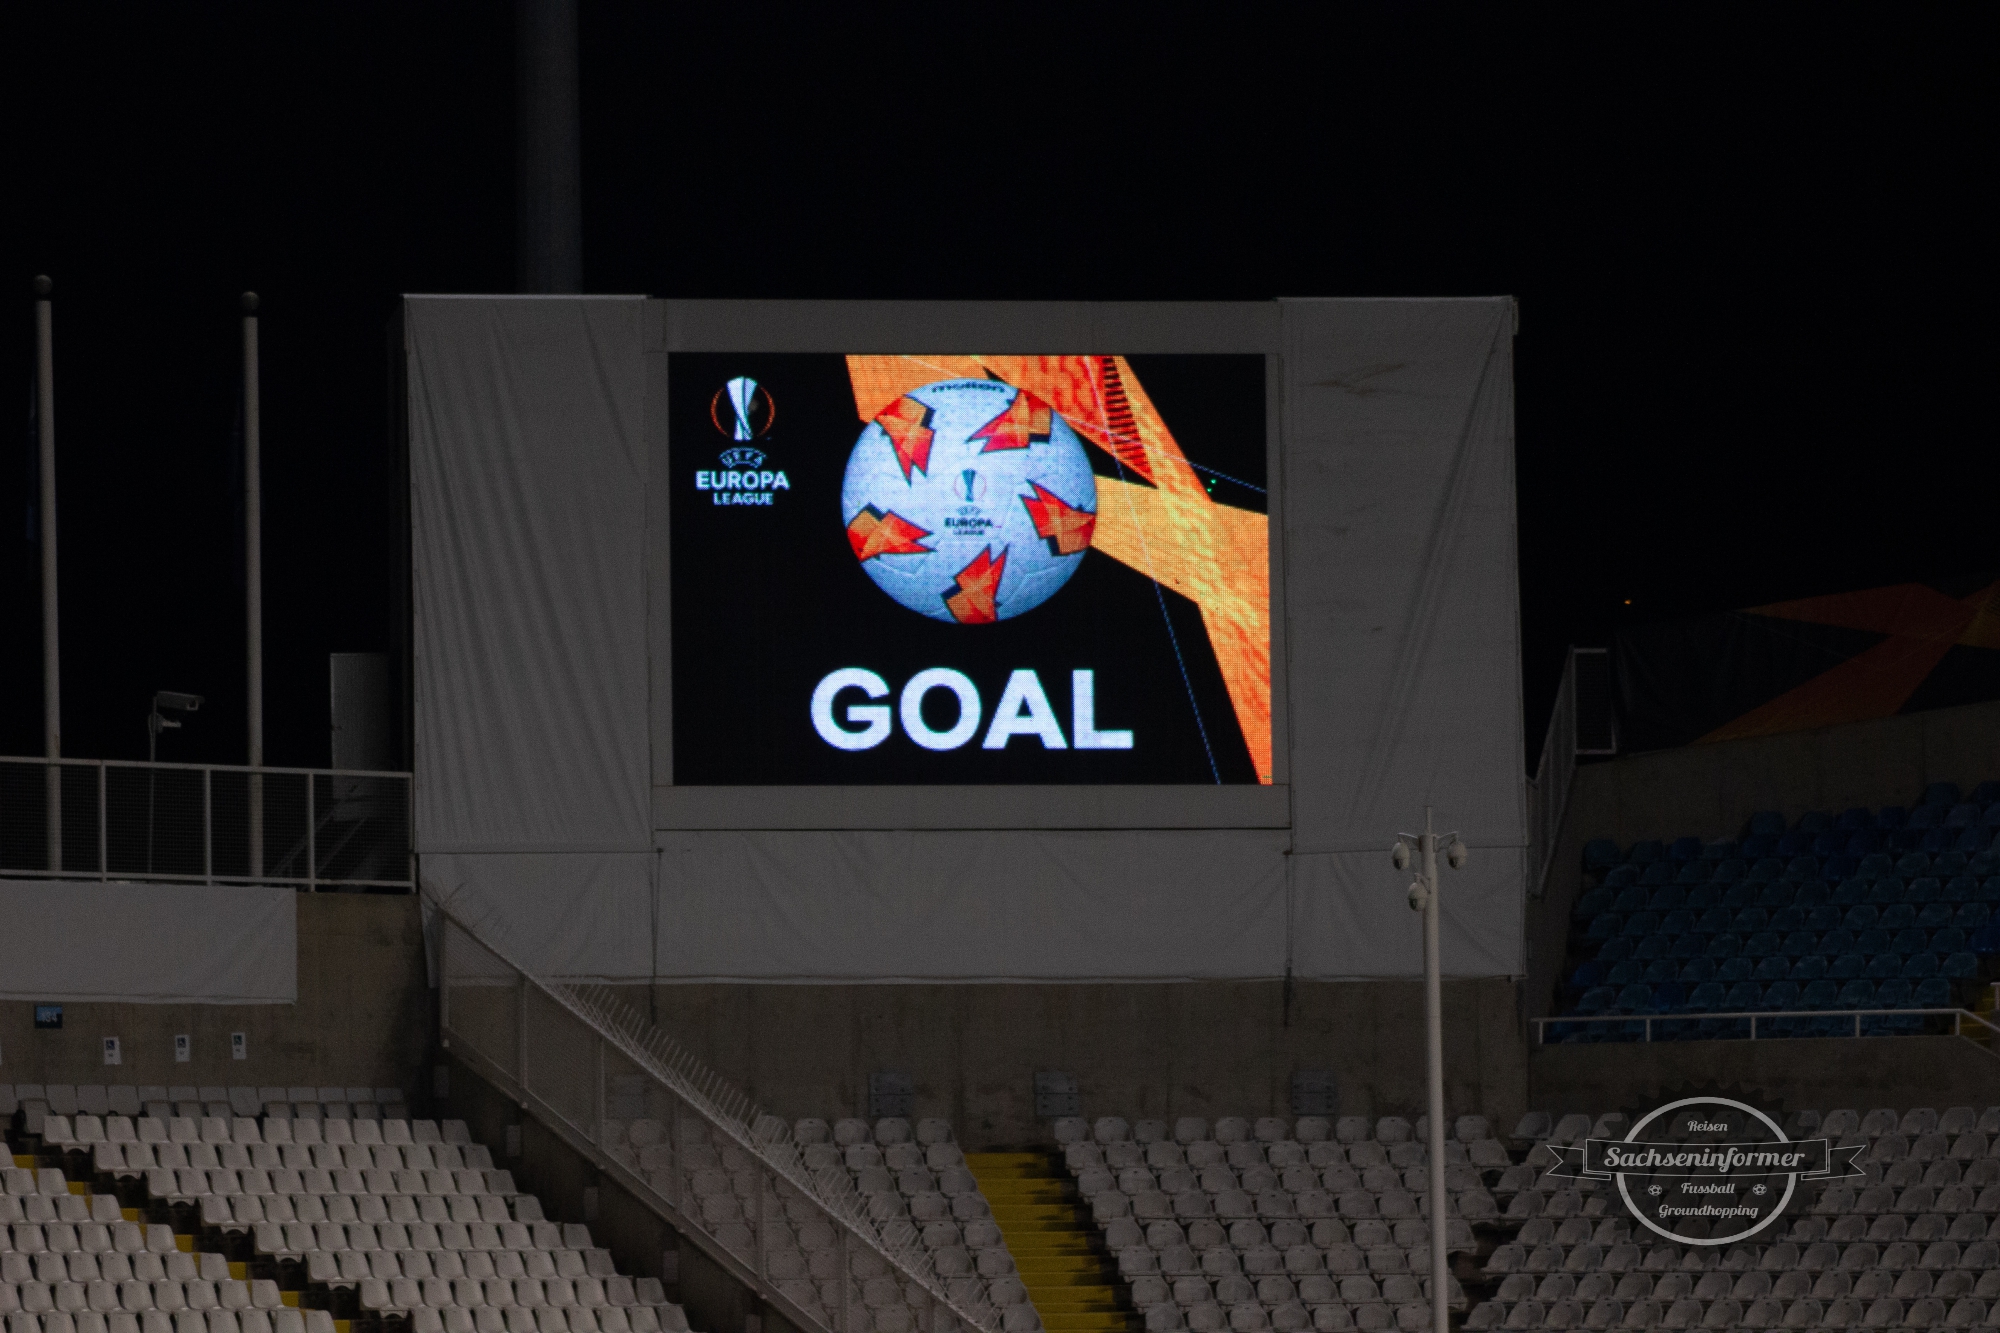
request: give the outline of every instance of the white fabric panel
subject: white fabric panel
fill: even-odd
[[[409,409],[414,642],[416,833],[419,850],[642,851],[649,844],[642,301],[636,298],[539,300],[427,297],[404,302]]]
[[[500,853],[429,853],[421,861],[422,890],[428,900],[442,905],[519,965],[543,975],[613,979],[644,979],[652,973],[652,853]]]
[[[161,1003],[295,1003],[297,999],[296,891],[288,887],[65,881],[0,880],[0,999]]]
[[[1274,976],[1284,970],[1284,832],[962,832],[724,832],[665,835],[661,877],[660,975],[680,979],[849,980],[1125,980]]]
[[[1456,973],[1516,974],[1523,968],[1520,849],[1524,833],[1511,377],[1512,301],[1348,300],[1282,302],[1285,344],[1284,511],[1289,690],[1297,903],[1294,969],[1306,976],[1390,975],[1418,970],[1421,960],[1401,879],[1387,866],[1395,833],[1421,830],[1425,805],[1435,806],[1439,830],[1457,830],[1476,853],[1467,872],[1445,872],[1445,964]]]

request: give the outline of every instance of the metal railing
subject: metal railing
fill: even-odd
[[[434,904],[439,928],[440,1026],[444,1046],[517,1101],[801,1329],[814,1333],[865,1333],[869,1329],[907,1329],[917,1333],[995,1333],[1002,1321],[977,1278],[942,1280],[912,1221],[885,1195],[862,1197],[843,1164],[809,1167],[788,1123],[766,1112],[619,998],[610,987],[538,978],[519,967],[443,905]],[[775,1271],[773,1253],[797,1254],[792,1244],[769,1244],[781,1218],[790,1229],[820,1222],[831,1228],[837,1263],[838,1299],[826,1302],[802,1274]],[[664,1131],[648,1164],[617,1150],[615,1130],[643,1118]],[[716,1168],[689,1161],[689,1149],[720,1149],[729,1190],[695,1177]],[[907,1319],[881,1317],[890,1306],[900,1306]]]
[[[1863,1018],[1905,1019],[1944,1016],[1952,1018],[1950,1035],[1966,1039],[2000,1058],[2000,1050],[1993,1049],[1993,1038],[2000,1035],[2000,1027],[1977,1013],[1958,1008],[1907,1008],[1899,1009],[1842,1009],[1744,1011],[1689,1014],[1563,1016],[1533,1019],[1537,1032],[1537,1044],[1546,1044],[1548,1026],[1622,1024],[1627,1032],[1643,1024],[1642,1042],[1654,1042],[1654,1023],[1695,1028],[1712,1023],[1741,1023],[1748,1019],[1750,1040],[1759,1039],[1758,1023],[1782,1019],[1852,1019],[1851,1034],[1809,1033],[1813,1036],[1863,1035]],[[1765,1038],[1800,1035],[1789,1031],[1765,1032]],[[1678,1028],[1670,1028],[1666,1040],[1673,1040]],[[1968,1022],[1976,1027],[1973,1033],[1964,1031]]]
[[[1544,893],[1566,813],[1579,755],[1613,754],[1615,746],[1607,749],[1601,740],[1587,746],[1580,735],[1578,716],[1578,658],[1589,657],[1600,661],[1608,656],[1607,649],[1570,648],[1568,652],[1536,772],[1527,787],[1528,857],[1528,892],[1538,898]]]
[[[0,757],[0,877],[292,885],[304,890],[413,890],[411,775],[400,773]]]

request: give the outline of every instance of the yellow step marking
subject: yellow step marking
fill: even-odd
[[[964,1160],[987,1201],[1030,1300],[1048,1333],[1129,1333],[1131,1316],[1119,1307],[1118,1289],[1109,1283],[1108,1265],[1094,1247],[1095,1230],[1087,1225],[1068,1179],[1054,1171],[1046,1155],[1035,1153],[972,1153]]]

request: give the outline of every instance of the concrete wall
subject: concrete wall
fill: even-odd
[[[949,1117],[967,1148],[1048,1143],[1052,1126],[1034,1116],[1033,1075],[1056,1070],[1077,1076],[1085,1113],[1153,1117],[1288,1114],[1292,1073],[1325,1069],[1337,1075],[1341,1113],[1417,1115],[1425,1107],[1422,987],[1413,982],[1296,983],[1287,1016],[1284,984],[1277,982],[1064,985],[670,985],[657,989],[658,1022],[769,1110],[786,1117],[866,1114],[869,1073],[894,1070],[914,1077],[917,1114]],[[1493,979],[1445,982],[1447,1109],[1517,1116],[1526,1105],[1525,1051],[1515,982]]]
[[[420,1103],[429,1082],[423,1073],[436,1034],[417,897],[407,895],[301,894],[297,902],[298,1001],[289,1005],[142,1004],[65,1002],[62,1030],[36,1030],[29,1001],[0,1004],[0,1082],[24,1083],[397,1086]],[[120,1036],[123,1063],[113,1069],[102,1064],[102,1037]],[[173,1062],[173,1035],[192,1036],[191,1062]],[[249,1058],[238,1062],[230,1056],[230,1033],[247,1033]]]
[[[1960,1038],[1941,1036],[1560,1046],[1535,1049],[1529,1060],[1531,1099],[1537,1109],[1599,1113],[1615,1109],[1651,1108],[1687,1091],[1736,1089],[1767,1108],[1812,1109],[1972,1105],[1979,1108],[2000,1103],[2000,1058]]]

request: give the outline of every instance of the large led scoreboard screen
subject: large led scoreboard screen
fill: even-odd
[[[669,363],[674,783],[684,785],[1121,783],[1125,784],[1271,783],[1273,747],[1265,357],[1258,355],[1073,356],[741,354],[673,353]]]

